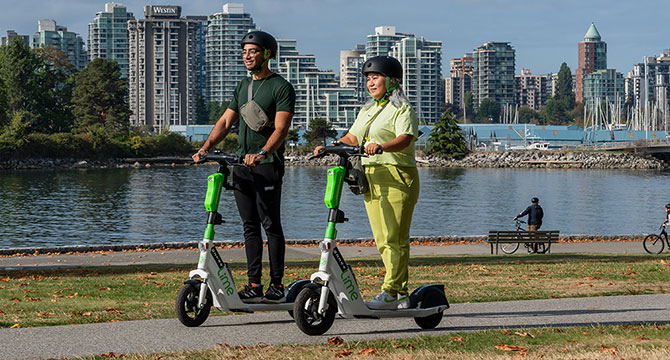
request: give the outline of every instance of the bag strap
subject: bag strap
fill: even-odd
[[[249,79],[250,79],[248,86],[248,93],[247,102],[253,100],[253,78],[250,77]]]
[[[369,132],[370,129],[373,122],[376,118],[383,110],[385,107],[390,101],[388,101],[383,105],[382,105],[381,109],[378,110],[372,118],[369,125],[367,127],[362,140],[361,143],[362,144],[368,136]]]

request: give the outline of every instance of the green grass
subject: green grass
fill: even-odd
[[[358,341],[348,342],[336,337],[329,339],[328,343],[313,345],[286,345],[272,346],[261,344],[253,346],[229,346],[221,343],[212,349],[197,351],[185,351],[155,354],[108,354],[90,359],[102,359],[112,357],[127,359],[295,359],[358,358],[363,355],[367,359],[505,359],[513,358],[546,359],[667,359],[670,355],[670,324],[647,324],[641,325],[597,326],[561,328],[540,328],[509,330],[490,330],[471,332],[456,332],[440,336],[423,336],[400,339],[379,339],[371,341]]]
[[[667,275],[670,264],[670,255],[616,255],[549,254],[545,255],[416,257],[410,260],[410,288],[430,283],[442,283],[446,285],[446,295],[451,303],[497,301],[609,295],[665,293],[670,289],[670,279]],[[0,271],[0,327],[22,326],[26,327],[175,317],[174,304],[177,292],[195,265],[181,265],[110,266],[90,268],[29,271]],[[372,298],[379,291],[384,275],[381,261],[377,258],[348,259],[355,271],[364,299]],[[306,278],[316,269],[317,262],[313,260],[286,261],[285,283]],[[238,289],[246,280],[246,264],[233,261],[231,267]],[[212,315],[226,314],[215,310]]]

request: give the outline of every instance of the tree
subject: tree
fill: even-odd
[[[21,41],[20,37],[16,37],[9,45],[0,47],[0,78],[4,84],[8,112],[7,117],[13,119],[13,122],[24,121],[28,133],[34,130],[40,130],[40,116],[45,112],[41,110],[40,100],[48,90],[44,83],[42,74],[48,70],[48,65],[27,46]],[[16,112],[21,112],[20,116],[15,116]]]
[[[521,107],[518,111],[518,118],[520,123],[530,123],[538,118],[538,113],[533,109],[523,106],[525,107]]]
[[[0,77],[0,133],[2,133],[3,128],[8,125],[9,121],[9,117],[7,97],[6,90],[4,83]]]
[[[465,110],[466,116],[472,119],[474,115],[473,99],[473,95],[471,91],[469,91],[465,93],[463,102],[464,102],[463,106]],[[467,122],[467,118],[463,120],[465,120],[465,122]]]
[[[450,110],[446,110],[436,124],[433,130],[429,136],[429,145],[426,151],[429,155],[444,157],[450,157],[464,154],[468,152],[462,132],[455,120]]]
[[[479,122],[488,122],[497,123],[498,121],[500,111],[500,107],[499,103],[495,100],[490,98],[484,98],[479,106],[479,110],[477,116]]]
[[[289,129],[285,140],[288,142],[290,142],[297,143],[299,139],[299,133],[297,129]]]
[[[229,103],[225,101],[221,103],[217,102],[207,102],[206,107],[206,111],[208,115],[208,124],[215,124],[228,107]]]
[[[77,71],[75,67],[69,60],[64,52],[53,46],[43,48],[35,49],[35,53],[49,66],[39,73],[46,90],[48,91],[43,92],[40,100],[42,116],[40,123],[40,131],[48,133],[64,132],[69,131],[74,122],[72,98],[72,93],[74,86],[74,77]]]
[[[82,130],[90,126],[98,125],[110,130],[126,130],[129,125],[129,119],[131,112],[126,101],[127,91],[127,80],[120,77],[120,68],[116,62],[97,57],[75,77],[75,87],[73,91],[74,113],[76,117],[76,129]]]
[[[321,144],[326,145],[327,138],[337,138],[337,131],[332,128],[332,124],[326,120],[322,118],[316,118],[311,121],[310,120],[309,129],[302,135],[307,142],[310,147],[317,144]]]
[[[571,70],[567,64],[564,61],[561,66],[558,74],[557,87],[557,97],[566,111],[569,111],[573,109],[575,105],[575,95],[572,89],[572,75]]]

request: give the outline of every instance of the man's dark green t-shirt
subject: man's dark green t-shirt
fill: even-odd
[[[273,74],[266,78],[258,80],[253,80],[253,99],[265,112],[272,123],[274,123],[276,112],[283,111],[294,113],[296,97],[294,88],[291,84],[278,74]],[[257,154],[265,144],[274,130],[274,127],[265,128],[257,132],[248,127],[238,109],[247,102],[248,94],[248,85],[251,79],[250,77],[241,81],[238,85],[235,91],[234,96],[228,107],[239,114],[239,127],[237,155],[243,156],[247,154]],[[277,150],[261,163],[270,163],[276,161],[283,162],[285,146],[283,142]]]

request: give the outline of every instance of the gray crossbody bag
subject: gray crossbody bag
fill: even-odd
[[[257,132],[265,128],[274,126],[273,122],[269,118],[261,106],[253,100],[253,79],[251,79],[248,86],[248,100],[240,109],[240,113],[248,127]],[[265,81],[265,79],[258,88],[256,92],[258,91]]]
[[[364,194],[369,191],[369,184],[367,180],[360,156],[353,156],[348,159],[351,167],[348,170],[347,175],[344,180],[348,185],[349,189],[356,195]],[[362,146],[364,144],[368,135],[373,122],[376,118],[384,109],[388,103],[387,101],[375,114],[372,118],[364,134],[361,144]]]

